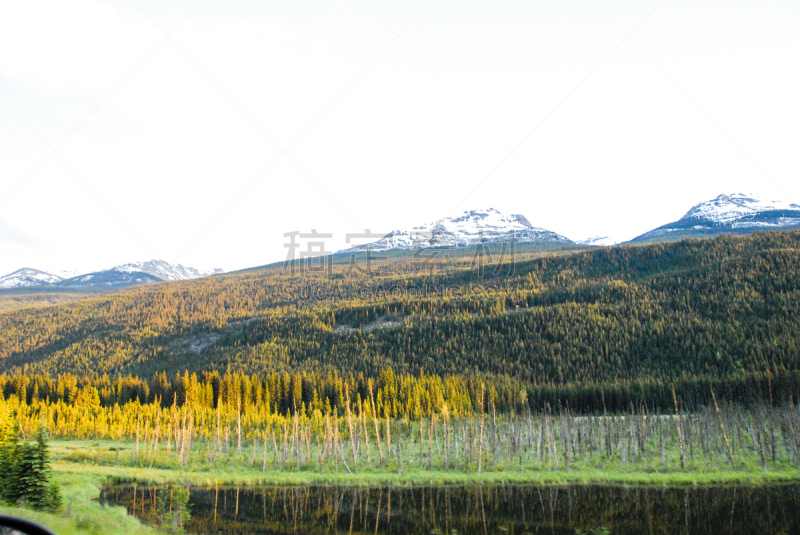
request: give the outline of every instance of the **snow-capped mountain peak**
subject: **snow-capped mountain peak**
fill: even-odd
[[[533,227],[524,216],[517,214],[504,214],[493,208],[485,209],[469,210],[453,216],[449,216],[415,229],[429,229],[439,225],[454,233],[475,234],[492,230],[506,231],[515,230],[524,230]]]
[[[139,272],[146,273],[164,281],[187,280],[211,275],[221,273],[222,269],[218,269],[211,271],[205,271],[190,267],[186,267],[180,264],[171,264],[162,260],[152,260],[144,262],[135,262],[116,266],[108,271],[114,271],[126,273],[130,273]]]
[[[55,283],[63,280],[62,277],[31,268],[23,268],[1,277],[0,278],[0,288],[11,288],[32,287]]]
[[[553,232],[532,226],[525,216],[518,214],[505,214],[493,208],[469,210],[422,225],[396,229],[374,242],[354,247],[350,251],[418,248],[433,247],[457,247],[480,243],[507,241],[533,242],[572,243],[568,239]]]
[[[717,223],[730,223],[741,218],[755,215],[762,212],[780,210],[788,210],[793,211],[800,210],[800,205],[777,201],[762,201],[753,195],[740,193],[722,194],[715,198],[696,205],[689,210],[681,219],[700,219]]]
[[[781,201],[763,201],[752,195],[741,193],[721,195],[693,206],[681,219],[661,226],[635,238],[630,242],[644,242],[679,239],[689,237],[709,237],[721,234],[746,234],[759,231],[800,229],[800,205]]]

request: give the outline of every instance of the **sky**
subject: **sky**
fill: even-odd
[[[463,210],[492,207],[504,212],[524,214],[531,223],[574,239],[607,235],[620,242],[681,217],[691,206],[721,193],[750,192],[762,198],[800,203],[800,5],[797,1],[601,0],[559,2],[444,0],[375,0],[223,2],[219,0],[0,1],[0,275],[25,266],[50,271],[86,272],[153,258],[200,268],[240,269],[282,260],[287,253],[285,232],[331,233],[327,250],[343,248],[347,233],[378,232],[429,222]]]

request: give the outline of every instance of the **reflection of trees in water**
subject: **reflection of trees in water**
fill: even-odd
[[[164,531],[168,533],[186,533],[187,522],[191,519],[189,499],[194,493],[190,488],[179,485],[172,485],[164,487],[141,485],[135,485],[128,487],[111,487],[103,490],[100,498],[102,502],[126,507],[129,513],[134,514],[144,522],[151,525],[157,525]]]
[[[187,533],[343,533],[426,534],[479,533],[618,534],[800,533],[800,485],[761,487],[667,488],[636,488],[589,486],[538,487],[534,486],[444,487],[399,489],[324,487],[239,489],[235,488],[190,489],[192,516],[182,519]],[[125,487],[105,489],[101,500],[122,505],[147,522],[176,527],[175,521],[165,521],[166,501],[154,502],[152,489]],[[162,499],[162,489],[158,489],[156,498]]]

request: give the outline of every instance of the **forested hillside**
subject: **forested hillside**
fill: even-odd
[[[446,267],[421,269],[409,256],[390,259],[382,265],[384,275],[370,277],[337,263],[326,274],[289,273],[277,267],[199,280],[155,284],[60,305],[0,314],[0,372],[98,374],[151,376],[156,372],[232,370],[260,374],[279,372],[378,376],[390,365],[397,374],[472,375],[477,373],[508,377],[540,389],[592,388],[598,385],[663,385],[711,380],[745,388],[768,371],[780,377],[795,377],[800,364],[800,315],[796,309],[800,290],[800,231],[633,246],[614,247],[520,259],[513,264],[474,266],[467,257]]]

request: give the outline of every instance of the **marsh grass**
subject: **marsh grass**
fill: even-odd
[[[218,421],[209,429],[194,427],[192,417],[177,420],[166,440],[157,420],[151,430],[137,422],[134,436],[89,441],[53,440],[54,459],[64,462],[135,470],[156,469],[185,473],[242,474],[254,480],[357,481],[364,477],[387,481],[483,479],[483,473],[496,480],[552,481],[561,478],[584,478],[586,473],[616,481],[647,478],[688,481],[702,477],[755,480],[773,478],[775,473],[794,479],[800,468],[800,414],[796,405],[747,408],[732,405],[704,407],[692,413],[684,413],[676,401],[674,414],[648,414],[645,406],[620,415],[576,415],[562,409],[557,414],[548,408],[537,414],[498,414],[492,407],[470,417],[452,418],[446,409],[418,420],[369,418],[366,411],[348,412],[343,417],[316,414],[312,418],[296,414],[276,419],[260,428],[244,427],[238,417],[229,428]]]
[[[574,447],[567,468],[563,459],[557,465],[540,444],[538,457],[536,453],[537,441],[550,433],[535,432],[531,455],[522,450],[522,463],[502,445],[504,433],[511,437],[511,419],[500,419],[497,424],[484,422],[486,447],[480,473],[476,460],[464,462],[463,443],[456,454],[454,442],[445,456],[444,435],[428,422],[425,428],[434,438],[430,443],[412,432],[420,429],[418,421],[407,427],[396,426],[394,441],[401,454],[380,464],[374,442],[368,462],[365,450],[356,448],[355,455],[362,455],[356,472],[350,473],[343,467],[342,456],[317,463],[319,451],[312,447],[312,455],[299,465],[279,449],[270,451],[264,466],[263,450],[248,442],[221,455],[212,455],[213,447],[198,440],[180,460],[174,451],[157,450],[155,455],[143,456],[143,443],[137,457],[135,440],[54,440],[50,443],[55,481],[61,486],[64,502],[63,510],[53,515],[20,508],[0,507],[0,512],[26,517],[50,527],[60,534],[113,533],[155,533],[120,507],[104,506],[97,502],[102,487],[114,482],[131,481],[160,485],[176,484],[202,486],[288,486],[325,485],[390,487],[531,484],[554,485],[581,484],[654,486],[709,485],[762,485],[800,481],[800,469],[776,430],[776,462],[762,460],[760,444],[769,445],[767,457],[771,457],[771,440],[763,440],[754,447],[733,437],[734,465],[723,447],[710,447],[711,435],[706,435],[706,449],[701,445],[698,431],[686,433],[686,464],[681,470],[679,448],[674,440],[669,442],[655,434],[646,439],[644,459],[628,454],[627,440],[620,440],[608,458],[604,436],[595,437],[595,449]],[[612,439],[616,428],[631,430],[622,417],[617,421],[594,421],[595,429],[610,429]],[[555,426],[543,418],[542,425],[569,432],[569,425]],[[701,426],[701,421],[684,418],[686,426]],[[664,425],[675,425],[675,419],[665,418]],[[663,465],[658,441],[664,444]]]
[[[119,432],[114,439],[81,440],[55,439],[51,441],[52,467],[64,495],[64,510],[56,516],[9,508],[3,510],[38,520],[62,533],[149,532],[122,509],[105,507],[96,502],[101,486],[116,480],[156,484],[261,486],[341,485],[348,486],[458,486],[507,484],[695,485],[755,485],[800,481],[800,412],[791,401],[785,405],[748,408],[730,405],[702,408],[688,414],[678,405],[675,414],[648,413],[646,407],[615,415],[577,415],[565,410],[523,414],[498,414],[492,406],[481,406],[479,414],[455,419],[444,409],[420,420],[380,419],[364,410],[308,416],[301,413],[268,419],[261,426],[240,417],[212,420],[209,426],[195,425],[191,411],[163,422],[137,418],[127,433]]]

